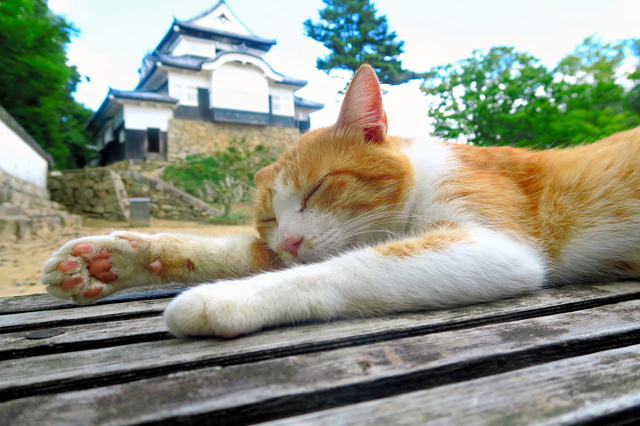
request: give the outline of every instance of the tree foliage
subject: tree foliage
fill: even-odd
[[[303,23],[305,32],[307,36],[321,43],[332,52],[325,57],[317,59],[317,68],[328,73],[335,69],[349,70],[355,72],[364,62],[373,67],[382,83],[399,84],[419,77],[416,73],[403,69],[401,62],[398,58],[403,52],[404,41],[398,40],[395,31],[390,31],[386,16],[376,16],[377,11],[370,0],[322,0],[326,7],[318,12],[320,19],[317,23],[309,19]]]
[[[529,54],[517,52],[512,47],[493,47],[486,54],[476,50],[471,56],[456,63],[433,68],[427,75],[422,90],[428,95],[434,95],[434,106],[429,114],[435,121],[435,134],[448,139],[463,139],[478,145],[507,145],[549,147],[595,140],[639,124],[640,117],[631,107],[631,93],[620,74],[626,50],[623,44],[604,44],[591,36],[562,60],[555,69],[549,70],[537,59]]]
[[[82,128],[92,112],[74,101],[72,96],[80,77],[75,67],[67,65],[65,47],[78,31],[64,19],[51,13],[46,3],[39,0],[2,0],[0,4],[0,75],[0,103],[55,160],[57,168],[69,168],[83,166],[88,153],[86,146],[90,141],[89,137]]]

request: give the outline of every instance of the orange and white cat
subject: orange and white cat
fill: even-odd
[[[177,336],[216,335],[231,337],[279,324],[369,315],[487,301],[535,290],[544,286],[640,276],[640,128],[612,136],[597,143],[564,150],[537,151],[509,148],[481,148],[427,139],[406,139],[387,136],[387,122],[377,77],[371,68],[365,65],[354,75],[335,125],[306,133],[272,165],[256,174],[255,215],[257,234],[215,239],[190,235],[117,232],[110,235],[85,237],[68,243],[45,264],[43,280],[51,294],[85,304],[129,287],[174,282],[207,283],[180,294],[165,310],[167,327]]]

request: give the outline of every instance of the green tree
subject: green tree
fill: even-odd
[[[91,112],[73,100],[72,96],[80,77],[75,67],[67,65],[65,48],[71,37],[77,34],[77,30],[64,19],[51,13],[46,3],[39,0],[2,0],[0,4],[0,75],[0,103],[55,160],[57,168],[69,168],[82,166],[89,152],[86,147],[90,142],[89,136],[83,131],[83,126]]]
[[[635,113],[640,115],[640,38],[638,39],[632,39],[627,41],[629,49],[638,62],[634,71],[629,75],[629,79],[635,81],[635,86],[630,90],[628,98],[630,107]]]
[[[428,114],[435,119],[435,134],[446,139],[457,139],[461,138],[478,145],[529,144],[538,139],[548,125],[549,110],[554,108],[549,98],[549,86],[554,78],[537,59],[525,53],[520,53],[509,47],[492,47],[486,55],[475,49],[470,57],[462,60],[457,63],[436,67],[427,73],[422,89],[428,95],[434,95],[434,105]]]
[[[623,44],[605,44],[588,37],[572,54],[566,56],[554,70],[549,70],[530,54],[516,52],[512,47],[493,47],[486,54],[475,50],[472,56],[456,63],[433,68],[427,75],[422,90],[428,95],[433,95],[434,105],[429,114],[434,118],[435,134],[448,139],[463,139],[478,145],[504,145],[531,146],[543,148],[595,140],[639,124],[640,118],[633,110],[631,95],[621,76],[621,66],[627,55]]]
[[[318,12],[320,19],[317,23],[309,19],[303,23],[305,34],[309,37],[321,43],[331,51],[325,58],[317,58],[317,68],[328,73],[335,69],[349,70],[355,72],[362,64],[367,63],[373,67],[382,83],[393,84],[400,84],[419,77],[416,73],[403,69],[399,57],[403,52],[404,41],[397,40],[397,34],[389,28],[386,15],[376,16],[377,11],[370,0],[322,0],[326,7]]]
[[[551,93],[559,113],[553,117],[551,132],[557,140],[578,143],[586,141],[594,141],[621,130],[624,130],[639,124],[638,115],[632,110],[628,97],[628,89],[620,81],[620,68],[626,58],[624,43],[612,44],[602,42],[590,36],[570,54],[562,59],[554,71],[555,78],[551,88]]]

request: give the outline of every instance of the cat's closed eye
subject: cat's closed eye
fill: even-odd
[[[314,187],[313,187],[304,200],[301,207],[300,212],[304,211],[307,207],[309,201],[312,196],[316,193],[318,189],[322,186],[323,182],[321,182]]]

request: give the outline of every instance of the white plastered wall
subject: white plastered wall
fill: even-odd
[[[272,111],[273,115],[286,116],[290,117],[294,116],[294,98],[293,89],[285,86],[272,86],[268,89],[272,98]]]
[[[47,180],[48,166],[47,161],[43,158],[29,145],[8,126],[4,122],[0,121],[0,170],[26,181],[46,189],[47,185]]]
[[[176,71],[171,71],[168,73],[169,89],[169,95],[179,100],[180,105],[189,106],[198,106],[197,88],[210,89],[211,72],[207,71],[202,72]]]
[[[211,98],[210,105],[215,108],[220,108],[265,113],[269,113],[269,87],[268,82],[261,69],[254,66],[244,66],[236,62],[228,62],[213,71],[211,82]]]
[[[124,113],[125,127],[128,129],[145,130],[148,128],[158,128],[162,131],[167,131],[169,119],[173,117],[173,111],[171,107],[161,107],[133,104],[123,104]]]

